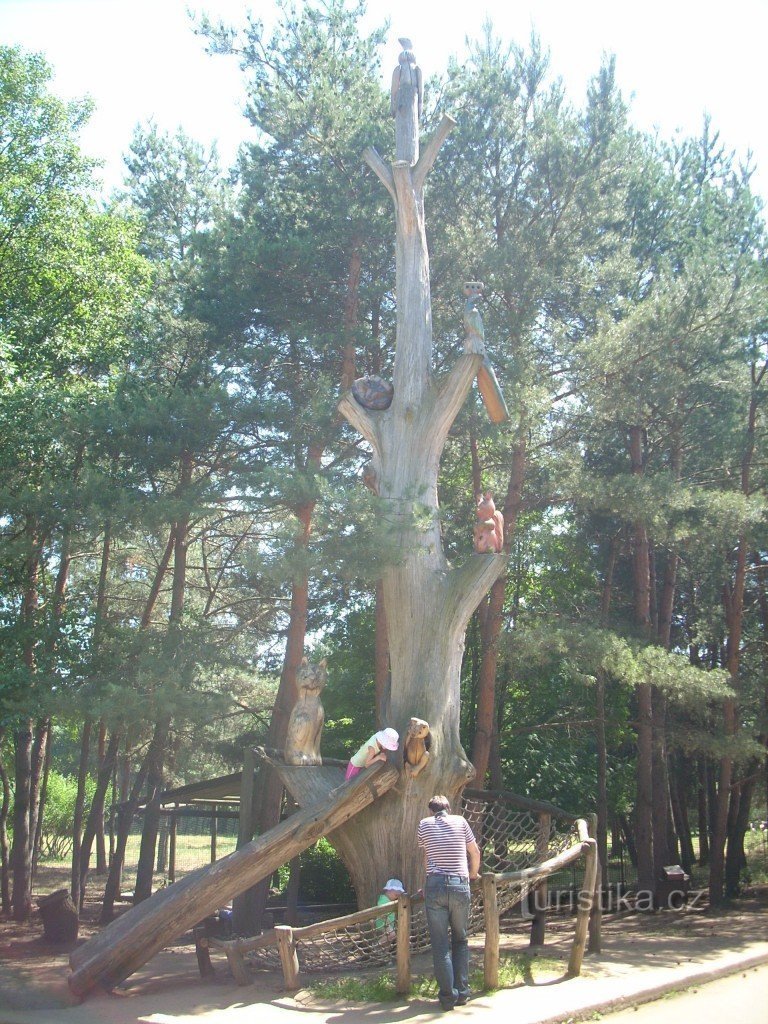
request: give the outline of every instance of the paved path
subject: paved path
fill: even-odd
[[[95,993],[79,1005],[71,1005],[66,984],[66,957],[52,964],[44,977],[38,964],[13,965],[13,975],[0,964],[0,1024],[393,1024],[442,1020],[457,1024],[504,1019],[520,1024],[544,1024],[580,1020],[661,998],[667,992],[702,985],[716,978],[749,972],[768,961],[768,914],[711,916],[683,911],[678,914],[633,914],[605,921],[602,952],[585,957],[583,975],[576,979],[528,980],[514,988],[475,998],[449,1015],[442,1014],[435,1002],[415,1000],[363,1005],[320,1004],[305,991],[293,998],[281,992],[277,978],[237,988],[218,962],[219,981],[204,983],[198,977],[194,955],[189,949],[164,951],[114,993]],[[566,964],[573,926],[566,922],[549,936],[545,953]],[[752,1019],[734,1011],[718,1017],[746,1024],[766,1024],[768,1014]],[[524,933],[508,939],[511,949],[526,948]],[[767,972],[762,969],[754,974],[761,984]]]
[[[715,980],[703,985],[697,985],[640,1006],[610,1014],[604,1018],[606,1024],[680,1024],[684,1021],[693,1021],[697,1024],[721,1024],[725,1021],[736,1021],[740,1024],[765,1024],[768,1019],[768,963]]]

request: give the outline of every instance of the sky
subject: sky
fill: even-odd
[[[525,44],[534,29],[550,52],[552,71],[563,78],[569,98],[579,105],[604,53],[616,55],[618,81],[637,127],[669,137],[699,134],[706,112],[725,146],[743,160],[751,150],[755,190],[768,202],[768,121],[764,111],[767,89],[768,0],[645,0],[640,4],[609,0],[479,0],[475,8],[444,0],[368,0],[368,26],[374,27],[390,21],[387,47],[383,51],[383,81],[387,83],[400,51],[398,36],[409,36],[425,76],[444,70],[449,54],[462,58],[467,36],[478,38],[488,18],[501,38]],[[268,24],[275,17],[272,0],[0,0],[0,42],[43,53],[54,69],[53,92],[66,99],[91,95],[97,108],[81,137],[85,152],[104,161],[102,176],[105,192],[122,183],[122,154],[127,150],[135,125],[153,119],[161,129],[173,131],[178,127],[202,143],[217,142],[224,165],[231,163],[239,143],[251,135],[243,113],[243,77],[234,58],[206,55],[203,40],[193,34],[187,10],[204,11],[233,25],[243,25],[248,8]]]

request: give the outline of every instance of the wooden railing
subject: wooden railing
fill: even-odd
[[[585,865],[582,887],[578,894],[577,912],[575,933],[567,970],[567,977],[579,976],[586,944],[589,924],[594,901],[597,876],[597,849],[596,840],[590,836],[587,822],[583,819],[576,819],[580,842],[557,856],[532,867],[517,871],[502,873],[483,873],[481,880],[483,897],[485,942],[484,959],[484,986],[488,989],[497,988],[499,975],[499,946],[500,936],[498,894],[499,885],[509,885],[517,883],[530,884],[536,880],[543,879],[584,857]]]

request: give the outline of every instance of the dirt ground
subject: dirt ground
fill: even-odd
[[[670,953],[684,937],[700,936],[725,947],[736,947],[749,937],[768,939],[768,885],[753,887],[726,908],[712,913],[703,901],[679,911],[607,913],[603,919],[603,932],[608,944],[619,941],[642,960],[646,946],[664,937],[663,945]],[[55,945],[46,941],[39,913],[35,910],[29,922],[22,924],[0,917],[0,1002],[8,1009],[31,1010],[70,1006],[78,1002],[67,988],[68,956],[75,944]],[[191,937],[187,936],[155,958],[125,984],[127,988],[177,988],[200,982]],[[573,919],[568,915],[554,915],[548,918],[546,955],[566,960],[573,933]],[[77,944],[86,941],[99,930],[101,880],[96,880],[87,894]],[[66,886],[68,881],[66,868],[48,868],[37,878],[36,897]],[[519,918],[512,918],[505,929],[505,946],[523,950],[528,946],[528,924]],[[218,981],[232,986],[225,959],[214,961]],[[259,982],[274,994],[282,989],[282,978],[278,975]],[[473,941],[473,959],[481,958],[482,942],[482,938]]]

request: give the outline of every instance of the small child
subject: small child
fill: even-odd
[[[374,762],[387,760],[384,750],[392,751],[397,750],[399,743],[399,736],[396,730],[390,728],[386,728],[377,732],[364,743],[350,759],[345,776],[345,781],[355,777],[364,768],[370,767]]]
[[[386,882],[377,901],[377,906],[396,901],[405,891],[403,884],[399,879],[393,878]],[[391,942],[396,939],[395,920],[395,913],[391,912],[375,920],[375,928],[382,933],[379,939]]]

